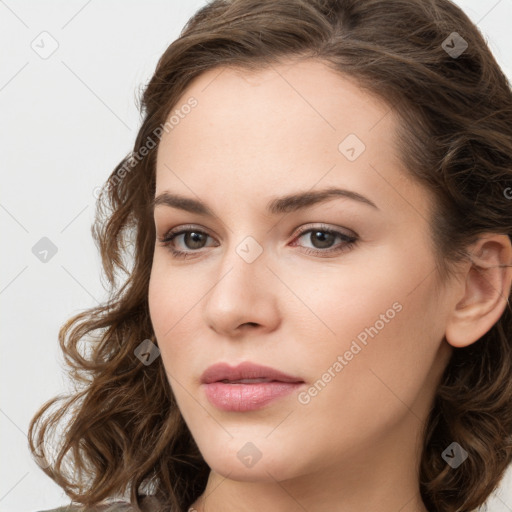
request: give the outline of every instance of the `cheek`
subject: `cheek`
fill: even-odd
[[[151,320],[158,339],[167,340],[175,328],[178,328],[180,318],[186,322],[185,313],[198,300],[197,285],[190,276],[189,272],[173,268],[167,263],[165,254],[158,250],[154,258],[149,282],[148,299]]]
[[[322,445],[319,450],[345,450],[347,440],[359,446],[393,428],[406,417],[413,421],[426,415],[442,364],[436,359],[443,332],[433,322],[437,309],[433,287],[425,282],[412,293],[409,285],[400,289],[374,286],[372,291],[364,294],[365,300],[360,299],[341,310],[334,308],[324,309],[325,319],[336,332],[336,336],[316,338],[314,343],[298,348],[309,372],[309,386],[303,394],[298,396],[299,412],[303,430],[315,430],[320,438],[335,438],[340,440],[327,448]],[[342,294],[341,299],[349,300],[349,295]]]
[[[333,366],[340,355],[344,360],[342,373],[353,382],[363,379],[368,383],[376,378],[372,370],[386,382],[403,391],[408,400],[413,400],[416,392],[426,378],[433,364],[444,333],[444,318],[442,314],[442,298],[435,286],[434,263],[427,251],[421,251],[419,242],[413,259],[410,253],[404,258],[405,251],[391,250],[375,253],[357,268],[343,269],[326,277],[317,276],[317,281],[326,285],[312,287],[314,280],[302,281],[297,294],[307,298],[308,307],[318,319],[310,315],[313,321],[300,321],[301,346],[314,378],[318,379]]]
[[[148,299],[150,317],[165,368],[170,375],[177,375],[185,368],[190,367],[190,362],[197,359],[198,339],[198,314],[201,298],[204,298],[207,288],[202,291],[199,287],[204,280],[194,280],[187,271],[173,269],[166,265],[165,257],[155,257],[149,282]]]
[[[170,279],[169,275],[155,257],[152,269],[149,283],[148,298],[149,311],[152,324],[165,367],[169,370],[166,363],[168,359],[169,344],[174,338],[175,329],[179,326],[178,320],[179,318],[178,314],[180,310],[180,294],[176,288],[176,284]]]

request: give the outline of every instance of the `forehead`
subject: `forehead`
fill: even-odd
[[[187,117],[196,120],[200,115],[204,129],[213,127],[221,121],[224,131],[215,135],[227,137],[234,134],[226,131],[231,127],[236,129],[243,125],[246,131],[252,129],[252,134],[273,128],[281,134],[286,135],[285,128],[293,135],[298,131],[309,135],[316,131],[330,132],[341,138],[347,129],[367,139],[374,127],[387,117],[386,125],[380,134],[391,135],[387,129],[395,120],[387,104],[381,99],[362,89],[354,79],[333,70],[324,62],[313,59],[299,60],[295,59],[273,64],[257,70],[223,66],[211,69],[201,74],[192,81],[175,105],[173,112],[185,103],[192,96],[198,100],[198,106]],[[199,127],[194,122],[194,130]],[[173,131],[178,132],[177,125]]]
[[[276,189],[311,188],[317,183],[322,187],[343,185],[354,188],[373,188],[376,194],[388,187],[381,175],[387,175],[388,182],[408,180],[396,147],[395,135],[398,119],[386,102],[362,89],[355,80],[333,70],[321,61],[310,59],[285,61],[256,70],[227,67],[217,67],[201,74],[192,81],[175,105],[169,117],[174,116],[173,128],[164,133],[158,148],[157,167],[157,192],[173,188],[190,195],[190,189],[203,198],[220,190],[221,183],[225,190],[248,195],[275,195]],[[184,108],[192,99],[196,102],[193,108]]]

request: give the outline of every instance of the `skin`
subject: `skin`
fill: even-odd
[[[191,507],[199,511],[333,511],[426,512],[419,494],[418,473],[423,428],[437,386],[453,348],[476,341],[502,314],[512,279],[510,269],[499,268],[478,280],[470,263],[461,264],[460,272],[449,281],[439,283],[430,232],[432,198],[425,188],[408,177],[395,145],[396,118],[383,101],[363,91],[351,80],[331,70],[318,60],[289,61],[255,72],[219,68],[205,72],[190,84],[175,108],[194,96],[199,103],[168,133],[164,133],[158,149],[156,195],[168,191],[204,201],[216,215],[211,218],[163,205],[154,208],[157,237],[162,238],[170,229],[192,223],[192,230],[208,233],[202,245],[194,245],[182,235],[174,240],[174,248],[191,253],[189,259],[177,259],[157,240],[148,292],[151,318],[167,375],[183,416],[211,472],[205,493]],[[260,410],[248,412],[220,412],[207,399],[200,385],[201,373],[213,363],[253,361],[301,378],[305,383],[301,391],[309,390],[348,349],[361,332],[377,323],[395,303],[402,307],[362,348],[306,405],[299,401],[297,392],[274,401]],[[302,210],[273,216],[266,212],[266,204],[277,196],[334,186],[354,191],[371,200],[378,208],[342,196]],[[299,235],[300,226],[314,228],[320,225],[359,237],[354,246],[329,255],[312,232]],[[490,235],[473,248],[482,262],[512,262],[512,249],[506,236]],[[351,162],[337,148],[347,134],[356,134],[367,148]],[[249,264],[235,249],[248,235],[256,240],[263,252]],[[258,449],[262,458],[250,468],[242,464],[236,453],[249,441]],[[331,247],[344,247],[343,239],[335,238]],[[306,254],[307,249],[317,249],[320,254]]]

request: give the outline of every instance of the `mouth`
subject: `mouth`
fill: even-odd
[[[240,412],[250,411],[262,408],[270,403],[291,393],[306,383],[301,378],[289,375],[272,368],[255,364],[250,362],[245,362],[235,367],[231,367],[225,363],[221,363],[211,366],[202,374],[201,381],[205,394],[211,404],[223,411]]]

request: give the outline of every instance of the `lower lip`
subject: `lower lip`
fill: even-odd
[[[231,411],[242,412],[260,409],[272,401],[289,394],[297,389],[305,383],[298,383],[271,381],[273,382],[263,382],[251,384],[237,383],[233,384],[229,383],[217,382],[208,384],[204,384],[205,393],[209,401],[219,409],[226,411]]]

